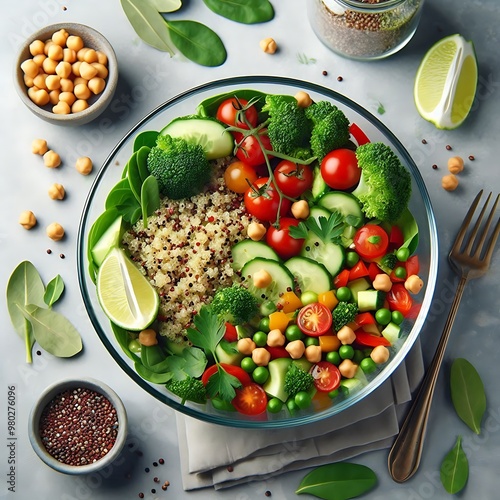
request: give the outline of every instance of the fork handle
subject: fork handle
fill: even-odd
[[[435,387],[452,327],[468,276],[462,276],[458,284],[453,302],[434,356],[400,431],[390,451],[388,458],[388,466],[391,477],[397,482],[401,483],[409,479],[418,469],[422,453],[428,419]]]

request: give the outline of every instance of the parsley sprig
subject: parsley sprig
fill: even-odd
[[[302,221],[296,226],[290,226],[289,231],[290,236],[296,239],[306,239],[311,231],[313,233],[325,243],[334,242],[332,243],[341,244],[341,236],[345,227],[343,216],[338,212],[332,212],[329,217],[321,216],[317,219],[313,217],[310,217],[304,221]]]

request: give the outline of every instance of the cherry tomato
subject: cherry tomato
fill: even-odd
[[[277,166],[274,172],[275,182],[284,194],[292,198],[296,198],[312,187],[313,179],[312,169],[307,165],[299,165],[287,160],[282,160]]]
[[[267,395],[263,388],[258,383],[251,383],[241,388],[236,389],[236,395],[232,401],[233,405],[238,412],[247,415],[258,415],[266,411],[267,403]]]
[[[343,190],[347,190],[355,186],[359,181],[361,174],[361,170],[358,166],[357,159],[354,151],[349,149],[341,148],[332,151],[325,156],[321,163],[321,174],[326,184],[333,189]]]
[[[279,229],[272,225],[269,228],[266,234],[266,240],[268,245],[276,251],[280,258],[286,260],[299,254],[302,248],[305,239],[298,239],[291,237],[289,231],[291,226],[296,226],[300,223],[297,219],[284,217],[279,219]]]
[[[240,128],[249,129],[248,125],[244,122],[240,120],[237,121],[237,117],[238,111],[247,105],[248,101],[244,99],[237,99],[235,97],[224,100],[219,106],[215,117],[220,121],[231,126],[236,126]],[[256,126],[258,121],[258,113],[255,106],[251,105],[245,112],[245,116],[252,128]]]
[[[317,390],[321,392],[329,392],[338,388],[341,380],[341,374],[337,366],[327,361],[320,361],[311,368],[310,372],[314,379],[314,384]]]
[[[224,181],[227,187],[233,192],[242,194],[246,192],[250,185],[257,180],[258,177],[256,171],[249,165],[241,161],[235,161],[227,167],[224,173]]]
[[[220,365],[225,371],[231,375],[235,376],[240,382],[243,387],[253,382],[249,374],[242,369],[241,367],[224,363],[220,363]],[[215,374],[218,369],[218,365],[214,364],[207,368],[202,375],[202,383],[206,386],[211,376]]]
[[[375,259],[384,255],[387,251],[389,243],[389,239],[388,235],[383,228],[375,224],[366,224],[357,230],[353,240],[356,252],[363,258],[368,260]]]
[[[244,200],[245,206],[248,212],[262,221],[276,221],[280,202],[280,198],[278,193],[272,184],[267,185],[269,178],[260,178],[253,183],[252,187],[247,189],[245,193]],[[291,202],[287,199],[283,199],[281,203],[280,216],[285,216],[291,206]]]
[[[259,166],[265,163],[265,158],[260,144],[255,136],[251,135],[247,137],[240,143],[243,137],[238,133],[234,133],[235,140],[239,145],[236,151],[237,158],[242,161],[253,167]],[[262,145],[266,150],[271,151],[272,147],[266,130],[262,129],[259,133],[259,138],[262,143]],[[271,158],[272,154],[267,156]]]
[[[406,289],[403,284],[396,283],[392,286],[391,290],[387,293],[386,298],[392,311],[396,310],[400,312],[405,315],[412,309],[413,301],[412,297]]]
[[[376,324],[375,318],[374,317],[372,313],[368,312],[363,312],[358,314],[355,318],[354,322],[359,326],[361,326],[369,324]]]
[[[329,332],[332,324],[332,313],[326,306],[320,303],[314,303],[304,306],[306,307],[301,308],[297,317],[297,324],[302,332],[306,335],[313,337],[319,336]]]

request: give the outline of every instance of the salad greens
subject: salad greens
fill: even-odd
[[[440,474],[441,481],[446,491],[451,494],[459,493],[465,486],[467,482],[469,473],[468,459],[462,447],[462,439],[459,435],[454,446],[445,457],[441,463]]]

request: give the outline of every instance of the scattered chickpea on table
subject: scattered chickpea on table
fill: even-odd
[[[46,229],[46,233],[48,237],[55,241],[59,241],[60,240],[64,237],[65,233],[64,229],[59,223],[55,222],[49,225]]]
[[[28,230],[33,228],[36,225],[37,221],[36,217],[32,211],[28,210],[21,212],[19,219],[19,224]]]

